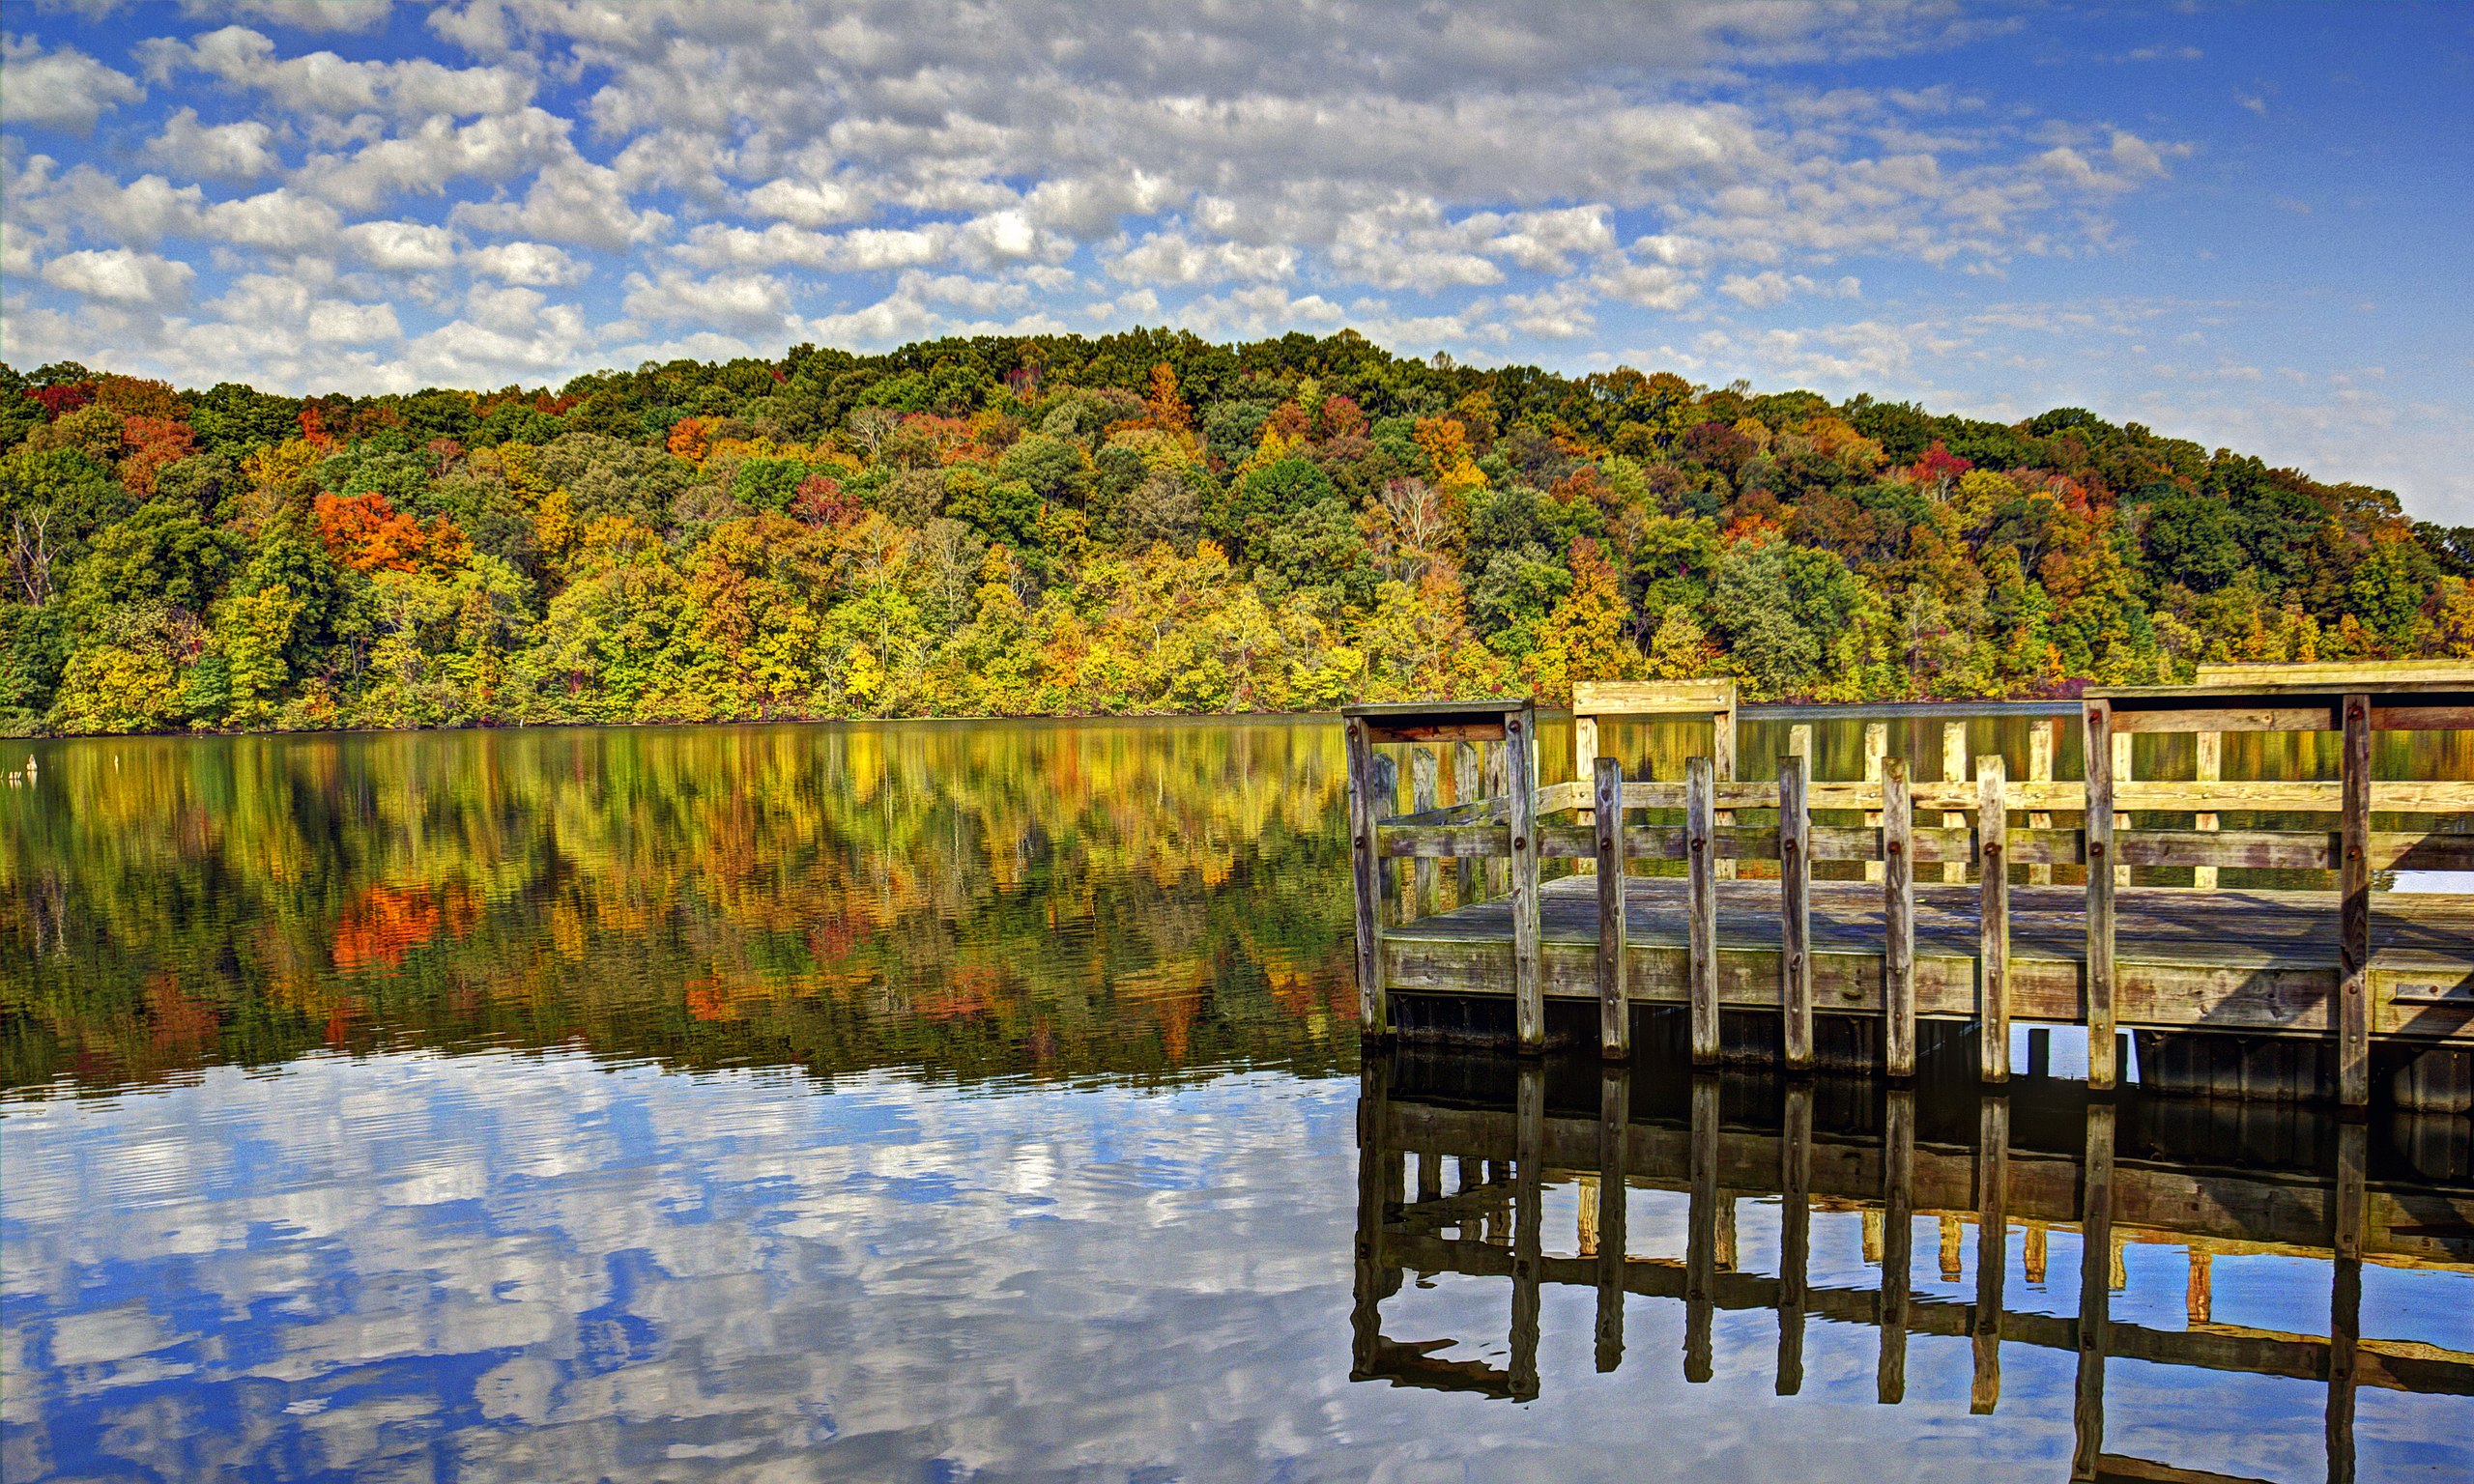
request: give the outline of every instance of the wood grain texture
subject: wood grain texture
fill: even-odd
[[[2082,1017],[2088,1029],[2088,1081],[2091,1088],[2109,1089],[2116,1085],[2115,997],[2115,923],[2116,876],[2113,869],[2115,815],[2113,807],[2114,759],[2110,704],[2100,699],[2083,703],[2084,745],[2087,770],[2085,828],[2086,846],[2085,1006]]]
[[[1982,795],[1978,825],[1979,873],[1978,1027],[1981,1079],[1992,1084],[2007,1081],[2009,1051],[2009,894],[2005,760],[2000,754],[1979,756],[1976,765]]]
[[[1346,725],[1346,739],[1356,947],[1362,1034],[1377,1038],[1390,1032],[1379,920],[1380,895],[1376,873],[1381,866],[1375,854],[1375,810],[1372,750],[1365,723],[1352,719]]]
[[[1480,749],[1476,743],[1464,740],[1453,743],[1453,807],[1467,807],[1478,803],[1482,797]],[[1457,864],[1456,899],[1458,904],[1467,905],[1480,898],[1482,868],[1475,859],[1463,858]]]
[[[1509,894],[1512,915],[1513,981],[1517,1048],[1524,1054],[1539,1054],[1544,1049],[1543,987],[1539,956],[1539,865],[1533,782],[1536,736],[1534,707],[1524,706],[1517,715],[1505,720],[1506,771],[1511,783],[1510,826],[1512,837],[1511,882]]]
[[[2041,720],[2031,725],[2029,738],[2029,784],[2037,785],[2051,785],[2054,780],[2054,764],[2057,746],[2057,723]],[[2029,885],[2050,885],[2054,879],[2051,864],[2041,862],[2028,867],[2028,879]],[[2032,831],[2049,831],[2055,826],[2051,811],[2030,811],[2027,826]]]
[[[1686,829],[1688,840],[1687,948],[1689,958],[1689,1013],[1691,1058],[1696,1065],[1714,1065],[1720,1054],[1718,1008],[1718,956],[1716,932],[1716,857],[1712,850],[1715,764],[1710,757],[1693,757],[1686,760]]]
[[[2336,1019],[2339,1100],[2348,1107],[2367,1106],[2370,1098],[2371,945],[2371,886],[2370,831],[2372,746],[2371,702],[2368,695],[2346,695],[2343,704],[2344,850],[2341,870],[2341,979]]]
[[[1888,725],[1884,722],[1868,722],[1864,730],[1864,783],[1877,787],[1883,783],[1884,763],[1888,748]],[[1865,880],[1881,882],[1884,876],[1882,860],[1877,857],[1866,861]],[[1867,828],[1880,829],[1883,819],[1881,808],[1866,811],[1864,823]]]
[[[1884,918],[1885,1072],[1894,1077],[1909,1077],[1914,1074],[1916,1047],[1915,918],[1913,871],[1913,809],[1908,796],[1907,764],[1905,758],[1888,758],[1884,764]]]
[[[1623,853],[1622,764],[1618,758],[1603,756],[1594,758],[1597,814],[1598,926],[1597,980],[1600,1051],[1605,1060],[1620,1061],[1630,1055],[1630,1010],[1625,986],[1627,912],[1624,887],[1625,876]]]
[[[1968,780],[1967,722],[1953,721],[1944,724],[1942,730],[1942,781],[1963,789]],[[1955,809],[1946,810],[1941,822],[1945,829],[1965,829],[1970,821],[1965,812],[1975,802],[1971,797],[1963,799]],[[1944,860],[1941,879],[1946,884],[1963,883],[1966,879],[1966,862]]]
[[[1780,974],[1784,1060],[1790,1070],[1809,1068],[1813,1062],[1813,987],[1811,943],[1810,819],[1805,801],[1805,786],[1809,774],[1809,757],[1791,753],[1778,760],[1781,806],[1780,882],[1781,944]]]
[[[1435,810],[1438,801],[1439,760],[1434,748],[1422,746],[1414,749],[1411,755],[1411,806],[1413,813]],[[1418,860],[1413,867],[1413,889],[1409,896],[1408,914],[1411,919],[1431,915],[1439,909],[1438,869],[1433,859]]]

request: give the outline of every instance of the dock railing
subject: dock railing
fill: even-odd
[[[2085,867],[2086,937],[2076,1018],[2088,1029],[2088,1084],[2102,1090],[2117,1083],[2115,898],[2131,868],[2262,869],[2330,872],[2341,893],[2340,986],[2324,1024],[2335,1044],[2339,1101],[2367,1103],[2372,1037],[2474,1038],[2474,982],[2431,984],[2372,971],[2370,894],[2373,872],[2396,870],[2474,870],[2474,833],[2463,825],[2373,831],[2374,814],[2474,816],[2474,782],[2373,780],[2371,737],[2379,730],[2474,729],[2474,666],[2349,667],[2343,678],[2234,675],[2220,684],[2090,690],[2080,704],[2086,779],[2011,781],[2001,755],[1978,756],[1974,780],[1910,781],[1904,761],[1867,748],[1880,781],[1813,781],[1808,745],[1779,756],[1776,783],[1723,779],[1719,754],[1689,758],[1682,782],[1625,780],[1618,757],[1596,756],[1586,779],[1536,785],[1537,713],[1526,699],[1346,708],[1362,1028],[1378,1039],[1393,1030],[1383,949],[1384,929],[1435,909],[1431,871],[1404,895],[1391,874],[1393,861],[1503,864],[1487,889],[1510,901],[1515,1042],[1524,1054],[1543,1050],[1545,1028],[1539,895],[1543,861],[1590,861],[1597,876],[1600,1051],[1612,1059],[1630,1053],[1624,881],[1628,861],[1683,861],[1688,881],[1688,1000],[1695,1061],[1719,1060],[1716,907],[1721,867],[1740,861],[1777,862],[1783,1057],[1791,1070],[1812,1066],[1814,1004],[1809,889],[1814,862],[1865,861],[1884,891],[1884,1070],[1894,1077],[1913,1074],[1917,1002],[1913,880],[1918,865],[1977,869],[1980,934],[1973,986],[1985,1081],[2006,1078],[2014,972],[2008,949],[2012,868]],[[2336,731],[2345,737],[2341,778],[2283,782],[2132,781],[2116,777],[2117,745],[2142,732]],[[1411,812],[1397,814],[1396,765],[1375,750],[1387,744],[1455,749],[1455,799],[1440,806],[1424,785]],[[2333,830],[2223,830],[2214,815],[2261,812],[2334,814]],[[2200,828],[2131,828],[2118,823],[2135,811],[2200,815]],[[1878,825],[1815,825],[1813,811],[1864,811]],[[1734,811],[1776,811],[1777,825],[1737,826],[1726,815]],[[1682,810],[1682,824],[1631,824],[1628,813]],[[1737,709],[1730,685],[1725,699],[1719,735],[1732,744]],[[1413,777],[1432,781],[1439,763],[1412,760]],[[1482,771],[1490,781],[1473,799],[1467,782]],[[1463,869],[1461,901],[1470,901],[1474,872]],[[2055,827],[2055,814],[2078,814],[2077,827]],[[1940,811],[1939,828],[1915,822]]]

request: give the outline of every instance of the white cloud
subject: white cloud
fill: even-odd
[[[334,208],[322,201],[297,194],[285,186],[258,195],[207,207],[201,214],[201,226],[207,235],[236,244],[285,252],[298,252],[331,243],[342,231],[342,219]]]
[[[1273,280],[1288,278],[1296,271],[1297,253],[1292,247],[1275,243],[1253,245],[1224,241],[1198,244],[1174,227],[1146,235],[1137,243],[1105,257],[1108,275],[1135,284],[1186,284],[1218,282],[1233,278]]]
[[[135,80],[70,45],[46,51],[35,38],[11,35],[0,37],[0,68],[5,68],[6,87],[0,89],[0,121],[11,127],[53,128],[85,134],[92,132],[101,113],[144,100],[146,90]]]
[[[43,282],[95,300],[158,308],[172,307],[185,300],[195,272],[187,264],[126,248],[76,251],[54,258],[42,267]]]
[[[765,273],[744,272],[720,275],[694,275],[670,271],[656,280],[636,273],[628,276],[624,309],[631,317],[662,323],[705,324],[749,330],[779,327],[784,323],[789,298],[785,285]]]
[[[1722,279],[1719,290],[1751,308],[1769,308],[1796,295],[1853,299],[1860,296],[1860,281],[1853,275],[1844,275],[1831,282],[1819,282],[1803,274],[1789,275],[1770,270],[1753,275],[1734,274]]]
[[[875,202],[871,193],[840,181],[795,181],[784,179],[767,182],[747,193],[747,206],[754,214],[810,229],[862,220],[874,213]]]
[[[323,344],[351,345],[392,340],[400,336],[401,330],[392,307],[386,303],[366,304],[328,299],[313,305],[307,318],[306,330],[312,340]]]
[[[451,267],[455,259],[454,235],[443,227],[397,220],[377,220],[356,224],[343,230],[339,237],[369,266],[383,271],[402,272],[430,271]]]
[[[546,243],[517,242],[492,245],[467,254],[467,262],[475,272],[486,274],[508,284],[541,287],[572,286],[590,275],[590,268],[557,247]]]
[[[618,252],[657,236],[670,220],[667,214],[653,209],[638,210],[629,203],[615,171],[575,157],[541,170],[520,203],[464,203],[454,209],[451,219],[475,231],[492,235],[520,236]]]
[[[383,27],[390,14],[392,0],[182,0],[183,13],[194,16],[238,15],[259,18],[279,26],[307,31],[365,32]]]
[[[177,176],[239,182],[253,181],[278,168],[280,161],[272,145],[274,131],[263,122],[245,121],[215,126],[202,126],[195,108],[184,106],[166,119],[160,131],[144,146],[143,157]]]

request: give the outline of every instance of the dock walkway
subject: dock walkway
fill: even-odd
[[[2007,1077],[2011,1020],[2086,1026],[2091,1087],[2116,1085],[2116,1034],[2280,1036],[2324,1042],[2337,1099],[2368,1103],[2375,1062],[2402,1102],[2451,1112],[2474,1107],[2474,895],[2373,893],[2377,870],[2474,869],[2474,781],[2373,779],[2373,738],[2378,730],[2474,730],[2474,666],[2372,667],[2206,675],[2207,685],[2090,692],[2078,705],[2086,778],[2055,778],[2056,730],[2038,729],[2027,780],[2012,780],[1999,754],[1967,760],[1963,727],[1947,729],[1941,780],[1916,783],[1871,728],[1863,781],[1815,782],[1807,728],[1798,728],[1771,784],[1736,778],[1738,700],[1732,681],[1576,686],[1575,782],[1539,785],[1536,711],[1524,700],[1346,708],[1362,1028],[1377,1040],[1394,1032],[1393,994],[1508,998],[1517,1050],[1542,1050],[1549,999],[1595,1000],[1604,1056],[1628,1057],[1634,1009],[1675,1004],[1688,1010],[1695,1062],[1720,1060],[1720,1012],[1774,1015],[1779,1059],[1792,1070],[1815,1065],[1814,1016],[1873,1017],[1881,1070],[1912,1076],[1919,1018],[1973,1021],[1987,1082]],[[1596,755],[1601,717],[1706,714],[1712,743],[1678,782],[1625,778],[1619,759]],[[2290,782],[2221,780],[2223,732],[2316,730],[2342,735],[2342,777]],[[2199,778],[2186,782],[2130,779],[2131,738],[2139,732],[2198,734]],[[2333,891],[2220,888],[2223,870],[2314,873]],[[2222,829],[2225,814],[2332,814],[2335,829]],[[2189,870],[2190,887],[2133,886],[2133,869]],[[1866,881],[1820,879],[1817,862],[1862,862]],[[1382,745],[1407,746],[1412,796],[1400,813],[1399,767]],[[2134,811],[2174,816],[2172,828],[2133,829]],[[1547,860],[1571,860],[1584,874],[1545,881]],[[1454,904],[1441,909],[1446,862]]]

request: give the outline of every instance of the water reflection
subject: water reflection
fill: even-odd
[[[2381,1462],[2474,1468],[2462,1429],[2474,1407],[2474,1153],[2464,1118],[2401,1116],[2368,1125],[2268,1104],[2086,1099],[2083,1087],[2031,1078],[1991,1097],[1965,1078],[1912,1089],[1878,1083],[1516,1062],[1408,1048],[1362,1068],[1352,1378],[1518,1402],[1539,1401],[1546,1288],[1591,1291],[1593,1365],[1601,1374],[1625,1366],[1627,1315],[1681,1309],[1682,1361],[1633,1351],[1632,1365],[1702,1384],[1717,1375],[1716,1336],[1726,1315],[1770,1315],[1776,1340],[1767,1363],[1738,1352],[1730,1385],[1766,1369],[1780,1398],[1803,1391],[1810,1326],[1862,1327],[1877,1335],[1872,1392],[1881,1405],[1908,1400],[1912,1336],[1966,1340],[1966,1410],[1989,1417],[2002,1407],[2005,1356],[2051,1352],[2070,1358],[2068,1478],[2208,1480],[2252,1476],[2228,1463],[2260,1453],[2258,1440],[2228,1437],[2225,1417],[2179,1414],[2161,1433],[2146,1416],[2108,1434],[2108,1378],[2144,1367],[2194,1377],[2307,1381],[2320,1387],[2326,1477],[2355,1477],[2359,1399],[2366,1387],[2405,1399],[2416,1428],[2379,1438]],[[1431,1332],[1386,1316],[1442,1277],[1502,1279],[1510,1291],[1504,1337]],[[2163,1315],[2143,1278],[2179,1256],[2181,1314]],[[2220,1316],[2216,1296],[2229,1277],[2247,1310],[2272,1271],[2274,1316]],[[1939,1232],[1937,1280],[1916,1278],[1918,1227]],[[1747,1255],[1740,1224],[1755,1206],[1766,1219],[1766,1252]],[[2379,1310],[2366,1326],[2365,1268],[2381,1279]]]
[[[270,1064],[317,1049],[568,1045],[677,1066],[798,1065],[823,1074],[899,1065],[945,1075],[1164,1075],[1235,1064],[1345,1070],[1355,1053],[1339,798],[1344,768],[1337,728],[1280,722],[788,727],[93,740],[41,744],[40,786],[0,791],[0,1087],[114,1088],[226,1063]]]

